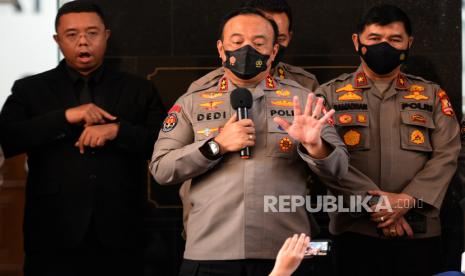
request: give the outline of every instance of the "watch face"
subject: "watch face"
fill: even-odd
[[[211,151],[213,155],[217,155],[219,152],[219,146],[216,142],[212,140],[212,141],[209,142],[209,146]]]

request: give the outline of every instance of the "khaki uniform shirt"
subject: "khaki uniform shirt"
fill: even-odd
[[[272,76],[281,80],[288,79],[293,80],[305,88],[311,91],[315,91],[319,84],[315,76],[307,71],[299,67],[280,62],[275,68]],[[194,91],[199,89],[199,87],[213,85],[218,82],[220,78],[224,75],[224,67],[220,67],[210,72],[201,78],[193,82],[188,89],[188,92]],[[180,188],[179,193],[183,206],[183,221],[184,229],[187,228],[187,219],[191,208],[191,204],[186,196],[190,188],[190,183],[186,181]],[[319,230],[319,226],[313,216],[309,216],[310,222],[313,233],[318,234]],[[185,229],[182,235],[185,237]]]
[[[350,162],[349,173],[339,182],[329,182],[330,190],[339,194],[365,194],[370,190],[379,190],[395,193],[406,193],[425,203],[422,207],[414,210],[427,216],[427,232],[423,234],[415,234],[414,238],[431,237],[440,235],[439,211],[449,183],[455,171],[460,145],[458,124],[446,93],[438,85],[415,76],[400,73],[385,92],[381,93],[370,79],[368,79],[360,67],[355,73],[343,75],[319,87],[316,93],[325,97],[328,105],[336,110],[334,119],[338,133],[346,145],[350,153]],[[330,213],[330,233],[339,234],[348,231],[373,236],[379,236],[376,230],[376,223],[371,222],[367,216],[355,217],[347,213]]]
[[[310,169],[318,175],[337,177],[341,177],[346,173],[348,164],[348,153],[333,127],[326,125],[322,131],[322,138],[332,146],[333,150],[329,156],[317,161],[301,151],[298,142],[293,139],[273,121],[273,117],[279,115],[291,121],[293,117],[292,97],[296,95],[305,100],[308,91],[292,80],[279,80],[268,76],[252,90],[253,106],[250,111],[256,130],[256,146],[252,148],[252,159],[241,159],[238,152],[228,153],[217,160],[209,160],[198,150],[205,142],[219,133],[234,111],[229,102],[230,92],[237,88],[233,83],[224,77],[215,82],[207,84],[184,94],[171,109],[156,143],[150,169],[157,182],[161,184],[179,183],[187,181],[190,185],[187,196],[191,206],[187,223],[187,239],[184,258],[196,260],[227,260],[252,258],[273,259],[286,238],[294,233],[311,233],[305,207],[298,207],[295,212],[264,212],[264,196],[294,195],[306,196],[306,180]]]

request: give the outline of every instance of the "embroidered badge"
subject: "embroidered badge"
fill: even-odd
[[[454,111],[450,102],[449,98],[444,90],[440,89],[438,92],[438,95],[440,99],[442,112],[447,116],[451,116],[450,117],[454,115]]]
[[[365,72],[360,72],[356,75],[355,80],[355,86],[358,87],[364,86],[368,84],[367,78],[366,77],[364,73]]]
[[[175,128],[177,124],[178,120],[176,113],[170,113],[165,119],[163,123],[162,131],[166,133],[167,132],[169,132]]]
[[[406,86],[407,82],[404,76],[405,75],[399,74],[398,75],[396,83],[397,88],[401,89],[405,89],[407,88]]]
[[[361,139],[361,135],[358,131],[352,130],[348,130],[344,135],[344,143],[348,146],[355,146],[359,144]]]
[[[219,92],[213,91],[211,92],[207,92],[201,93],[200,97],[207,99],[213,99],[224,96],[225,95],[227,94],[224,92]]]
[[[362,114],[358,114],[357,117],[357,121],[360,123],[366,123],[367,121],[366,115]]]
[[[209,102],[205,102],[198,105],[206,110],[212,110],[216,109],[225,102],[223,101],[213,101]]]
[[[423,144],[425,142],[425,138],[423,133],[419,130],[415,130],[411,132],[410,138],[411,142],[415,144]]]
[[[411,121],[416,122],[422,123],[425,124],[427,120],[426,119],[423,115],[419,114],[415,114],[411,115]]]
[[[348,84],[336,90],[336,93],[346,92],[346,93],[338,97],[338,100],[341,101],[359,101],[363,100],[362,96],[359,95],[354,93],[354,92],[358,92],[362,90],[358,89],[354,89],[352,85],[353,84]]]
[[[289,97],[291,96],[291,92],[288,90],[276,90],[275,94],[276,92],[276,96],[277,95],[281,97]]]
[[[273,79],[269,74],[266,78],[266,88],[270,89],[274,89],[276,87],[275,84],[274,80]]]
[[[343,114],[341,115],[340,115],[338,119],[341,124],[347,124],[352,123],[353,119],[352,115],[350,114]]]
[[[204,128],[206,129],[198,130],[197,132],[198,134],[202,134],[207,137],[216,132],[220,129],[218,128]]]
[[[426,100],[430,98],[429,97],[422,94],[423,90],[424,92],[424,87],[419,85],[412,85],[409,90],[412,93],[404,96],[404,99],[422,100]]]
[[[287,137],[283,137],[279,142],[279,145],[281,152],[290,152],[293,146],[293,144],[291,140]]]
[[[271,104],[275,106],[286,107],[293,107],[293,103],[292,101],[284,100],[277,100],[275,101],[271,101]]]
[[[219,85],[219,90],[220,92],[224,92],[228,90],[228,81],[226,77],[224,77],[220,80]]]

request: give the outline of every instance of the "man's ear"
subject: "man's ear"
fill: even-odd
[[[107,29],[105,31],[106,40],[108,40],[111,34],[111,30]]]
[[[352,39],[356,52],[358,52],[359,44],[358,34],[354,33],[353,35],[352,33]]]
[[[224,50],[223,42],[220,40],[218,40],[217,43],[217,48],[219,56],[222,61],[223,64],[226,60],[226,56]]]
[[[409,38],[409,50],[411,48],[414,40],[414,38],[415,37],[411,36]]]

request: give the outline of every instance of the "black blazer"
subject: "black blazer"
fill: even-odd
[[[24,223],[25,251],[52,248],[72,248],[78,246],[92,224],[101,243],[111,248],[129,248],[133,246],[142,222],[142,208],[145,202],[144,196],[147,179],[147,161],[151,155],[156,137],[164,115],[164,110],[158,94],[150,82],[128,74],[113,71],[105,67],[101,80],[95,89],[100,91],[101,107],[120,119],[120,128],[117,137],[102,148],[94,149],[87,148],[83,156],[74,145],[82,131],[82,127],[68,124],[65,118],[65,109],[79,105],[64,61],[63,60],[55,69],[16,81],[0,115],[0,138],[4,152],[7,157],[27,152],[29,171],[26,188],[26,201]]]

